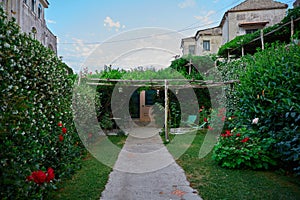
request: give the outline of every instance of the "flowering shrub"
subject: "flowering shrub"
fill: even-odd
[[[14,21],[9,21],[6,16],[0,5],[0,78],[1,82],[0,87],[0,136],[1,140],[0,153],[0,171],[1,175],[0,186],[1,199],[28,199],[41,198],[48,190],[39,189],[39,184],[54,180],[54,172],[50,169],[46,172],[42,172],[43,168],[52,167],[55,171],[56,181],[68,175],[78,167],[76,160],[78,160],[82,151],[81,146],[75,146],[76,142],[80,141],[76,133],[75,128],[72,122],[71,103],[72,86],[74,79],[72,75],[68,74],[70,70],[50,49],[46,48],[37,41],[23,33],[20,33],[19,28]],[[26,181],[27,174],[32,174],[29,177],[31,181]],[[64,136],[63,141],[59,137],[60,133]],[[54,185],[54,182],[47,185]]]
[[[282,167],[288,170],[293,170],[300,175],[300,133],[299,129],[300,125],[300,107],[299,100],[300,92],[299,88],[300,76],[300,47],[296,45],[282,45],[274,44],[264,50],[257,53],[253,56],[246,56],[238,60],[220,65],[219,67],[225,79],[239,79],[240,83],[231,88],[227,88],[226,93],[227,101],[226,106],[230,113],[234,113],[238,118],[226,126],[231,128],[240,127],[245,125],[252,129],[254,136],[260,140],[275,140],[269,148],[273,159],[277,159],[278,167]],[[252,135],[249,136],[251,142]]]
[[[233,168],[243,168],[260,169],[262,168],[267,169],[271,166],[276,164],[274,159],[272,159],[269,151],[268,150],[273,141],[274,140],[268,139],[261,139],[254,136],[255,132],[244,127],[239,129],[227,130],[220,136],[219,140],[214,149],[213,157],[222,167]]]

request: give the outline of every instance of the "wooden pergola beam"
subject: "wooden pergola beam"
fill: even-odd
[[[238,83],[241,81],[237,80],[233,80],[222,82],[220,82],[206,81],[206,83],[196,84],[198,83],[192,84],[181,84],[183,83],[174,84],[170,83],[168,79],[168,87],[171,88],[179,89],[194,88],[202,88],[215,87],[233,84],[234,83]],[[131,81],[127,83],[133,82],[135,84],[123,84],[124,82],[119,83],[118,86],[131,87],[148,87],[161,88],[165,87],[165,84],[152,84],[148,81],[142,81],[145,82],[149,82],[150,84],[147,84],[139,83],[136,81]],[[110,83],[92,82],[88,82],[85,84],[89,85],[98,86],[115,86],[115,84]]]

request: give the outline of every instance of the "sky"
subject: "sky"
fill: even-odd
[[[209,1],[205,0],[48,0],[50,4],[48,9],[45,10],[45,17],[48,28],[58,37],[58,56],[76,72],[80,71],[85,66],[110,64],[115,65],[125,65],[129,68],[133,66],[144,65],[168,65],[165,61],[161,61],[158,57],[168,57],[168,60],[172,60],[172,57],[181,53],[180,44],[181,38],[194,36],[197,30],[218,26],[225,12],[231,8],[243,2],[245,0],[213,0]],[[279,2],[286,3],[292,8],[293,0],[278,0]],[[142,57],[147,54],[152,60]],[[163,41],[158,43],[157,40]]]

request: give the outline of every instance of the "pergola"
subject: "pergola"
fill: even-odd
[[[165,109],[165,115],[164,119],[165,127],[164,125],[165,133],[165,140],[169,142],[168,121],[169,100],[168,93],[168,89],[171,88],[177,89],[196,88],[201,88],[218,87],[227,85],[231,85],[235,83],[239,83],[241,81],[237,80],[231,80],[223,82],[219,82],[208,80],[207,81],[203,80],[197,80],[191,79],[193,80],[181,79],[161,79],[139,80],[134,80],[112,79],[106,79],[92,78],[88,78],[86,84],[92,86],[113,86],[117,83],[121,83],[120,84],[125,87],[127,86],[138,87],[149,87],[149,86],[153,88],[158,89],[164,88]],[[80,83],[80,78],[78,83],[79,85]]]

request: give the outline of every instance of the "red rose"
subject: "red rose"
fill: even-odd
[[[249,140],[249,137],[245,137],[247,138],[244,138],[241,142],[245,143],[246,142]]]
[[[62,131],[64,134],[67,132],[67,129],[64,127],[63,126]]]
[[[235,135],[238,137],[240,137],[242,135],[239,133]]]
[[[208,122],[207,118],[204,118],[204,122]]]
[[[59,141],[63,141],[64,139],[63,135],[59,135]]]
[[[63,126],[61,121],[60,123],[59,121],[58,126],[61,127]]]
[[[43,171],[39,170],[40,171],[36,171],[32,172],[31,176],[32,176],[34,182],[38,184],[40,184],[44,183],[46,179],[46,175]]]
[[[48,168],[47,173],[46,182],[49,182],[55,178],[54,170],[52,168]]]
[[[34,179],[32,176],[32,175],[28,176],[27,176],[26,180],[27,178],[27,181],[33,181]]]

